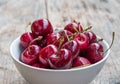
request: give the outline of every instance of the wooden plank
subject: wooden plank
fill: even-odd
[[[25,27],[29,21],[33,21],[33,20],[41,18],[45,18],[46,17],[45,6],[44,0],[18,0],[20,1],[14,0],[0,0],[0,40],[1,38],[0,47],[0,84],[27,84],[27,83],[24,79],[16,69],[15,65],[14,65],[10,55],[9,48],[10,45],[13,40],[20,35],[26,30]],[[30,26],[27,30],[28,31],[30,30]]]
[[[118,0],[69,0],[47,0],[48,8],[48,15],[50,20],[55,28],[62,28],[73,19],[74,19],[81,22],[81,24],[85,27],[89,25],[93,25],[93,31],[98,35],[102,37],[110,44],[111,38],[111,34],[114,30],[116,32],[115,41],[111,51],[110,57],[108,59],[103,68],[99,74],[91,84],[120,84],[120,67],[119,69],[120,61],[120,53],[119,49],[120,43],[119,36],[120,38],[120,30],[119,26],[120,22],[120,1]],[[40,18],[46,18],[45,4],[45,0],[28,0],[30,1],[24,0],[18,0],[20,1],[12,0],[0,0],[0,40],[1,38],[0,47],[0,84],[27,84],[27,83],[24,79],[19,73],[16,69],[10,56],[9,47],[12,41],[17,37],[24,32],[25,32],[25,27],[28,22]]]
[[[82,0],[48,0],[48,4],[49,18],[53,24],[54,26],[54,28],[64,28],[65,25],[71,21],[71,18],[76,19],[74,20],[80,21],[83,26],[85,27],[89,25],[92,25],[93,27],[93,31],[97,33],[96,34],[102,37],[110,44],[112,36],[111,36],[113,31],[117,32],[116,33],[114,44],[112,48],[110,56],[104,66],[102,70],[99,74],[91,84],[120,84],[120,67],[119,69],[120,61],[120,55],[119,57],[120,51],[119,52],[120,40],[119,41],[120,34],[120,30],[119,26],[120,20],[120,1],[118,0]]]

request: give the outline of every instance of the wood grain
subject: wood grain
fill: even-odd
[[[27,84],[27,83],[24,79],[16,69],[15,65],[14,65],[10,55],[9,48],[10,45],[13,40],[24,32],[25,32],[25,30],[29,31],[30,29],[31,28],[25,29],[25,28],[28,22],[31,22],[35,20],[35,19],[44,18],[46,17],[44,1],[38,0],[28,0],[30,1],[24,0],[18,0],[20,1],[14,0],[4,0],[6,1],[0,0],[0,40],[1,38],[0,47],[0,84]]]
[[[91,84],[120,84],[120,67],[119,69],[120,63],[120,46],[120,39],[119,41],[120,33],[120,6],[120,0],[47,0],[48,13],[49,19],[52,23],[55,29],[56,28],[64,28],[65,25],[70,22],[74,19],[78,21],[85,27],[89,25],[93,25],[93,31],[98,35],[102,37],[110,44],[112,36],[111,36],[113,31],[117,32],[116,33],[114,44],[111,50],[110,56],[104,66],[102,70],[99,74],[94,80]],[[27,83],[24,79],[19,73],[14,65],[12,60],[10,56],[9,47],[12,41],[18,36],[24,32],[25,32],[24,29],[26,25],[29,21],[34,21],[35,19],[42,18],[46,18],[45,1],[46,0],[18,0],[20,1],[14,0],[0,0],[0,41],[1,39],[0,46],[0,84],[27,84]],[[29,31],[29,30],[30,29],[26,30]]]

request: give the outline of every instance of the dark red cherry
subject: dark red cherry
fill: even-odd
[[[80,52],[80,47],[78,43],[76,42],[78,41],[72,40],[70,41],[69,41],[63,44],[62,46],[63,50],[64,48],[69,50],[73,53],[72,54],[73,59],[77,57]]]
[[[27,33],[23,33],[20,37],[20,44],[25,48],[27,48],[32,40],[34,39],[34,35],[30,32],[25,32]],[[34,44],[36,44],[36,42],[31,43]]]
[[[47,39],[46,43],[47,41],[47,45],[52,44],[56,45],[58,47],[60,43],[60,39],[62,38],[65,39],[58,33],[53,33],[48,35],[46,41]]]
[[[83,30],[83,27],[79,24],[81,23],[73,22],[71,23],[70,23],[67,25],[66,25],[64,29],[69,31],[73,33],[80,32],[84,31]]]
[[[52,55],[58,53],[58,50],[56,46],[52,44],[48,45],[42,49],[41,50],[39,53],[39,59],[40,63],[41,63],[45,66],[49,67],[48,58]]]
[[[72,54],[69,50],[65,49],[60,49],[60,51],[56,54],[50,55],[49,59],[48,60],[49,63],[51,68],[56,69],[67,69],[71,68],[72,64]]]
[[[89,40],[87,36],[83,33],[80,33],[78,34],[74,37],[75,42],[76,41],[77,41],[80,47],[81,52],[85,50],[88,46],[89,44]]]
[[[31,45],[23,51],[20,57],[20,60],[24,63],[30,65],[36,63],[38,60],[39,53],[41,49],[39,46],[35,45]]]
[[[102,58],[103,60],[103,46],[101,44],[97,43],[91,43],[89,46],[89,48],[88,46],[85,52],[85,57],[89,59],[91,63],[95,63],[101,60]]]
[[[77,67],[86,65],[90,65],[91,63],[87,58],[78,56],[73,60],[73,63],[72,67]]]
[[[40,63],[36,63],[32,65],[33,67],[42,68],[47,68],[47,67]]]
[[[97,41],[97,38],[95,33],[91,31],[86,32],[84,33],[88,36],[89,40],[89,43],[92,43]]]
[[[73,33],[69,32],[71,31],[64,30],[60,30],[58,33],[63,37],[64,37],[64,42],[66,42],[70,40],[70,35],[71,37]]]
[[[39,19],[41,20],[37,20],[32,23],[31,28],[32,33],[37,36],[46,36],[51,33],[53,32],[53,28],[49,20],[47,19]]]
[[[41,40],[37,40],[37,44],[42,48],[46,46],[47,46],[47,37],[43,37]]]

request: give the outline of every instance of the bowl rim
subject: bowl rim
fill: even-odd
[[[25,67],[30,68],[36,70],[42,71],[53,72],[68,72],[75,71],[82,70],[90,68],[94,66],[96,66],[101,63],[105,61],[108,57],[110,53],[110,49],[105,53],[107,54],[103,57],[104,58],[96,63],[92,64],[91,65],[79,68],[63,69],[58,69],[60,70],[54,69],[47,69],[34,67],[26,64],[22,62],[14,56],[14,54],[12,50],[12,47],[16,41],[20,39],[20,36],[18,37],[14,40],[13,41],[10,46],[10,53],[13,60],[14,60],[21,65]],[[104,43],[105,44],[108,49],[109,47],[109,45],[108,44],[104,39],[102,43]],[[99,36],[96,37],[101,38]],[[20,43],[20,42],[19,41],[19,43]]]

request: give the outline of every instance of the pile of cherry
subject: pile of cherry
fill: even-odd
[[[49,20],[47,19],[41,19],[34,21],[31,25],[31,32],[26,32],[21,35],[20,39],[20,43],[23,48],[24,46],[24,51],[21,53],[20,60],[21,61],[24,63],[34,67],[50,69],[68,69],[77,67],[81,67],[90,65],[95,63],[103,59],[103,47],[99,42],[95,33],[91,31],[91,26],[88,27],[83,29],[83,28],[79,22],[74,21],[68,24],[63,28],[65,29],[55,30],[54,30]]]

